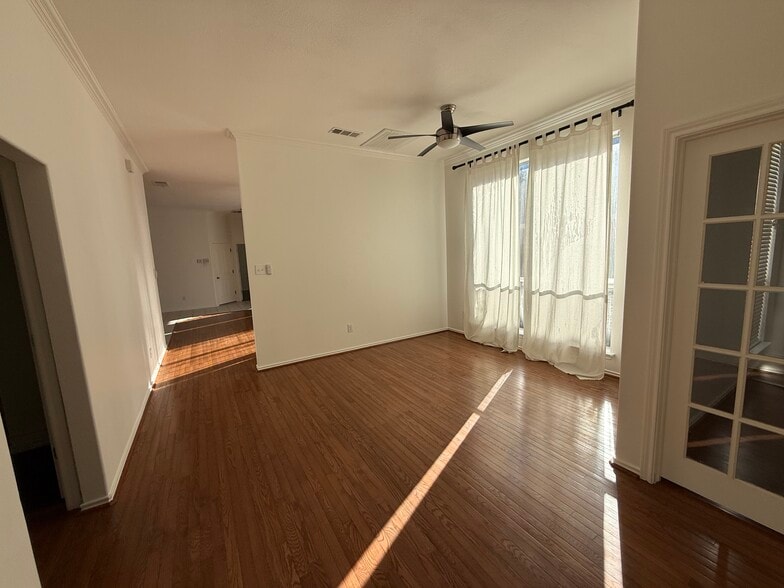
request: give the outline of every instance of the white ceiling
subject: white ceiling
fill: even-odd
[[[148,196],[152,204],[227,209],[240,207],[235,145],[224,129],[336,144],[358,146],[384,127],[430,134],[439,126],[439,104],[457,103],[456,124],[466,125],[510,119],[522,125],[633,81],[635,66],[637,0],[223,0],[53,0],[150,170],[146,176]],[[332,126],[364,132],[356,139],[327,135]],[[412,156],[430,143],[419,138],[403,147]],[[481,143],[509,129],[472,136]],[[154,188],[151,181],[168,180],[169,189]],[[435,149],[428,158],[455,154]]]

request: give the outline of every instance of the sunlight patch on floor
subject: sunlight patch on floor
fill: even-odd
[[[513,371],[509,370],[500,377],[476,409],[389,519],[346,575],[340,584],[341,587],[362,586],[369,582],[373,573],[381,563],[384,557],[436,481],[482,415]]]
[[[615,439],[613,423],[613,410],[610,401],[604,401],[601,411],[601,424],[599,434],[602,441],[604,468],[604,477],[611,482],[616,482],[616,475],[611,462],[615,457]]]
[[[489,405],[492,401],[497,393],[500,389],[505,383],[511,374],[513,370],[509,370],[499,378],[480,404],[476,410],[480,413],[484,412]]]
[[[162,379],[168,380],[199,372],[218,366],[245,359],[255,354],[255,342],[250,338],[237,342],[238,335],[233,334],[228,336],[211,340],[206,343],[197,343],[168,350],[161,367],[161,373]]]
[[[198,321],[188,324],[190,319],[184,318],[174,333],[176,337],[169,344],[154,385],[154,389],[158,390],[166,386],[235,366],[252,360],[255,356],[255,341],[253,335],[250,316],[246,315],[233,318],[237,313],[222,313],[222,315],[212,315],[203,318],[211,319],[204,324]]]
[[[167,321],[166,325],[173,326],[182,323],[190,322],[197,320],[210,318],[227,315],[231,314],[231,312],[221,312],[223,313],[206,314],[196,315],[178,318]]]
[[[605,493],[604,498],[603,518],[604,572],[604,587],[623,587],[621,545],[619,533],[620,529],[618,515],[618,506],[617,499],[613,496]]]

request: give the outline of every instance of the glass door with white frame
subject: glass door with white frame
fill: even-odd
[[[781,163],[784,121],[777,120],[690,140],[684,150],[679,210],[673,241],[674,279],[670,297],[669,352],[666,411],[662,452],[662,476],[778,531],[784,533],[784,206]]]

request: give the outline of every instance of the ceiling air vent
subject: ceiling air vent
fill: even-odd
[[[406,151],[401,148],[416,140],[415,138],[409,138],[393,140],[388,140],[388,136],[403,135],[408,134],[407,132],[384,128],[362,144],[361,147],[378,151],[390,153],[402,153]]]
[[[153,184],[154,185],[157,187],[163,188],[167,188],[169,185],[167,181],[164,181],[160,180],[158,181],[154,181]]]
[[[328,132],[332,134],[354,138],[361,136],[362,132],[353,131],[335,127],[332,127]]]

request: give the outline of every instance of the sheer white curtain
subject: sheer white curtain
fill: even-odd
[[[520,315],[520,223],[519,156],[517,147],[513,147],[502,154],[469,167],[466,186],[466,291],[464,313],[464,331],[467,338],[473,341],[498,347],[510,352],[518,350]]]
[[[587,379],[598,379],[604,376],[609,214],[611,166],[612,125],[610,113],[603,113],[600,124],[593,123],[581,130],[571,129],[568,135],[529,145],[529,172],[525,214],[525,241],[523,245],[524,303],[524,328],[523,349],[528,359],[546,361],[563,371]]]

